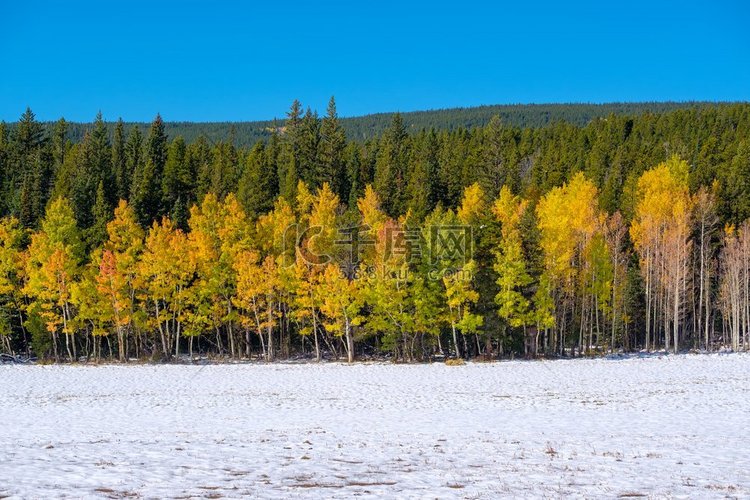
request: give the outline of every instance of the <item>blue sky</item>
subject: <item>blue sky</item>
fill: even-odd
[[[90,121],[100,109],[106,119],[149,120],[158,112],[168,121],[256,120],[283,116],[294,97],[322,113],[330,95],[335,94],[341,116],[498,103],[591,102],[674,100],[750,100],[750,8],[739,1],[689,2],[603,2],[513,2],[507,6],[497,2],[309,2],[152,2],[31,2],[0,0],[0,120],[15,121],[28,104],[44,120]]]

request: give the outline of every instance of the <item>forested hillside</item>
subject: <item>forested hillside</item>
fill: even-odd
[[[644,103],[508,105],[499,105],[444,109],[401,113],[405,127],[411,134],[425,129],[448,130],[486,126],[494,115],[500,117],[504,124],[521,128],[540,127],[561,121],[580,126],[584,126],[594,119],[607,117],[611,114],[636,116],[646,112],[661,113],[678,109],[715,107],[720,104],[708,102],[648,102]],[[275,130],[283,128],[286,116],[279,116],[277,120],[268,120],[244,122],[165,122],[165,130],[169,137],[181,136],[186,142],[194,142],[199,136],[212,143],[229,139],[236,147],[247,147],[262,139],[267,140]],[[387,129],[391,121],[391,112],[339,119],[348,139],[361,141],[376,138]],[[92,123],[68,123],[67,138],[73,142],[80,142]],[[143,135],[149,131],[149,123],[123,123],[126,130],[138,125]],[[116,122],[107,122],[107,131],[111,136],[116,126]],[[54,123],[44,123],[47,132],[53,131]]]
[[[305,353],[319,359],[384,354],[403,360],[421,360],[438,354],[464,357],[524,355],[575,355],[621,349],[750,348],[750,104],[657,105],[659,113],[631,107],[632,113],[600,116],[585,108],[564,108],[569,121],[546,118],[543,105],[525,118],[488,107],[493,116],[485,125],[480,114],[450,119],[424,115],[414,128],[397,113],[381,133],[377,115],[349,135],[332,99],[323,118],[294,101],[282,127],[270,127],[268,137],[243,148],[242,128],[219,138],[173,136],[158,114],[147,131],[119,122],[110,129],[100,115],[78,142],[65,119],[47,128],[28,109],[15,126],[0,125],[0,331],[4,350],[60,359],[152,357],[165,358],[184,352],[271,359]]]

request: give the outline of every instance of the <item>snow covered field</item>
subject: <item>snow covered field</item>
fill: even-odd
[[[750,356],[735,354],[562,361],[507,362],[450,367],[442,365],[310,364],[175,366],[0,366],[0,496],[37,497],[57,496],[154,497],[338,497],[365,496],[494,498],[500,496],[633,496],[748,497],[750,485]]]

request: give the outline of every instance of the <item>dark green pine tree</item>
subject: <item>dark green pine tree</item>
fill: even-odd
[[[321,122],[318,158],[319,172],[318,179],[319,183],[328,182],[334,193],[338,194],[341,200],[347,200],[349,189],[345,158],[344,153],[346,146],[346,137],[343,129],[338,119],[335,100],[333,95],[329,101],[326,115]]]
[[[169,145],[167,159],[162,180],[162,204],[166,209],[168,213],[172,213],[179,198],[184,203],[189,203],[194,200],[195,178],[195,173],[191,171],[187,156],[187,147],[184,140],[181,136],[177,136]]]
[[[32,198],[34,225],[38,223],[45,214],[46,205],[52,190],[53,164],[52,157],[48,148],[44,148],[39,151],[34,160],[35,160],[31,174],[32,186]]]
[[[197,199],[201,199],[211,190],[211,178],[212,174],[211,170],[213,163],[213,150],[204,136],[200,136],[192,143],[187,147],[186,156],[189,171],[193,173],[195,180],[195,195]]]
[[[20,216],[20,200],[23,183],[28,183],[26,190],[27,202],[31,207],[28,216],[33,218],[36,211],[33,207],[39,205],[39,200],[34,198],[35,184],[34,176],[43,174],[39,169],[44,160],[41,156],[47,142],[43,125],[37,121],[33,112],[28,107],[22,115],[13,132],[11,139],[11,146],[7,163],[7,169],[4,173],[4,189],[3,197],[10,212]]]
[[[379,147],[379,141],[374,139],[366,142],[360,156],[361,160],[360,176],[359,179],[362,191],[363,193],[365,185],[374,183],[375,171]]]
[[[231,141],[223,141],[218,143],[214,149],[213,160],[213,164],[211,168],[211,176],[210,191],[216,195],[219,199],[222,199],[232,192],[236,192],[237,181],[239,174],[239,163],[237,151]]]
[[[400,113],[395,113],[390,126],[384,134],[379,146],[375,167],[374,187],[380,196],[383,209],[389,216],[394,217],[405,213],[407,197],[406,190],[407,181],[406,177],[409,151],[409,139]]]
[[[415,144],[411,151],[411,157],[409,175],[409,180],[407,188],[408,205],[407,206],[415,220],[422,221],[426,216],[435,207],[438,191],[434,186],[437,177],[438,165],[438,147],[436,135],[433,131],[429,133],[422,133],[414,140]]]
[[[95,202],[92,210],[93,218],[93,223],[91,227],[86,230],[86,239],[90,248],[95,248],[101,245],[108,238],[107,225],[113,217],[113,210],[107,198],[104,182],[100,180],[96,190]]]
[[[114,192],[116,200],[127,200],[129,195],[129,179],[127,162],[125,136],[124,133],[124,124],[122,118],[119,118],[115,127],[112,144],[112,168],[114,176],[115,186]]]
[[[499,116],[495,115],[484,129],[482,158],[477,168],[477,179],[487,195],[494,199],[499,193],[502,186],[507,185],[515,193],[520,189],[520,179],[518,171],[518,161],[516,153],[516,145],[512,129],[503,126]]]
[[[263,141],[258,141],[247,156],[242,175],[239,180],[237,197],[251,218],[256,218],[272,209],[277,190],[278,181],[276,177],[276,165],[269,156],[269,150]]]
[[[7,127],[5,122],[0,121],[0,216],[4,216],[8,214],[8,210],[7,201],[9,197],[7,192],[7,188],[6,184],[9,166],[10,152],[10,147]]]
[[[133,181],[134,173],[141,170],[144,161],[143,144],[143,137],[139,128],[135,125],[129,130],[127,139],[124,148],[125,166],[124,171],[120,172],[120,178],[117,184],[125,190],[122,194],[127,195],[122,199],[132,200]]]
[[[323,181],[318,155],[320,139],[320,130],[321,124],[317,114],[308,107],[300,125],[299,160],[297,164],[297,172],[300,178],[312,188],[319,187]]]
[[[167,158],[167,137],[163,120],[158,113],[151,125],[146,144],[145,162],[138,166],[134,172],[131,188],[131,201],[134,209],[142,225],[147,226],[154,220],[158,219],[163,213],[163,209],[161,205],[161,181]]]
[[[28,107],[22,115],[15,129],[15,134],[14,141],[17,148],[17,154],[22,159],[28,156],[33,156],[37,151],[46,141],[43,125],[37,121],[33,112]]]
[[[158,112],[151,125],[146,144],[146,148],[147,160],[153,162],[157,172],[160,176],[163,171],[166,163],[168,150],[168,139],[165,130],[165,126],[162,118]]]
[[[361,159],[360,148],[358,144],[351,142],[346,145],[345,154],[347,180],[346,187],[348,188],[348,192],[343,193],[342,201],[346,200],[350,209],[355,209],[357,206],[357,200],[364,194],[365,184],[363,180],[362,169],[363,163]]]
[[[281,190],[280,195],[290,202],[293,206],[296,202],[297,194],[297,186],[300,179],[297,173],[297,164],[296,159],[292,157],[288,162],[284,170],[285,177],[282,183],[280,180]]]
[[[296,99],[292,104],[287,114],[280,146],[279,159],[277,164],[278,168],[279,190],[280,194],[286,198],[288,202],[294,203],[296,198],[296,190],[299,177],[298,172],[299,166],[301,135],[301,103]]]
[[[35,227],[36,221],[35,207],[33,191],[33,181],[31,173],[27,173],[23,180],[20,193],[19,208],[19,221],[23,227],[31,229]]]
[[[69,143],[67,137],[68,124],[64,118],[60,118],[56,123],[53,129],[52,138],[52,147],[53,167],[55,174],[60,171],[65,161],[67,153],[69,149]]]
[[[100,113],[98,113],[92,131],[85,135],[76,161],[75,170],[71,183],[71,191],[70,195],[79,228],[85,229],[91,227],[94,222],[93,208],[96,202],[96,195],[99,184],[103,184],[104,194],[104,201],[111,208],[115,199],[114,186],[114,178],[111,165],[111,149],[105,124]]]
[[[92,142],[90,132],[86,132],[76,154],[72,172],[69,182],[69,193],[66,194],[70,199],[77,223],[80,228],[86,228],[90,227],[93,221],[92,209],[95,199],[96,187],[99,181],[92,174]]]
[[[115,177],[112,166],[112,148],[110,144],[106,125],[103,120],[101,112],[99,112],[96,117],[93,130],[91,134],[91,173],[94,177],[94,186],[98,186],[100,182],[103,183],[104,189],[105,201],[112,205],[117,198],[115,181]]]
[[[188,222],[189,218],[189,213],[188,204],[179,196],[178,196],[169,214],[176,227],[186,232],[189,230],[189,226]]]
[[[740,141],[735,154],[731,161],[729,169],[722,185],[724,193],[721,199],[724,204],[724,211],[728,220],[738,226],[750,217],[750,140],[745,139]]]

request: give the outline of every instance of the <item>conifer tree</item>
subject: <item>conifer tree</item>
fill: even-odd
[[[104,187],[104,181],[100,180],[97,188],[95,202],[92,209],[93,221],[92,226],[87,229],[86,239],[89,245],[93,248],[102,244],[105,240],[107,236],[107,225],[112,217],[112,211],[108,202],[107,203]]]
[[[124,147],[125,167],[123,171],[119,172],[119,176],[118,185],[120,188],[119,194],[120,198],[132,202],[132,198],[134,190],[134,178],[135,172],[141,172],[144,163],[143,142],[142,134],[138,126],[135,125],[129,130],[127,139]]]
[[[237,196],[250,217],[255,218],[273,209],[273,201],[277,191],[276,167],[269,157],[270,153],[263,142],[259,141],[246,157],[244,168],[238,184],[238,191]]]
[[[735,225],[739,225],[750,217],[750,139],[746,139],[739,142],[736,152],[731,161],[724,185],[724,193],[723,198],[728,219]]]
[[[178,200],[182,200],[183,204],[189,204],[194,200],[195,172],[190,170],[190,164],[187,158],[187,148],[185,142],[181,136],[177,136],[171,143],[168,148],[167,159],[161,183],[162,199],[162,204],[167,213],[173,215]]]
[[[124,124],[122,118],[118,118],[114,131],[112,145],[112,176],[114,180],[113,201],[120,200],[127,200],[129,193],[129,181],[130,177],[128,174]]]
[[[320,171],[316,179],[318,184],[327,183],[331,186],[332,191],[342,199],[348,194],[346,168],[344,153],[346,145],[346,137],[338,119],[335,100],[333,95],[329,101],[326,115],[321,122],[319,151],[318,155]]]
[[[285,123],[283,137],[278,165],[279,192],[283,196],[292,204],[296,198],[296,188],[300,178],[299,175],[301,160],[302,126],[301,128],[302,116],[301,105],[299,101],[295,99],[290,108]]]
[[[409,145],[408,137],[400,113],[395,113],[390,126],[384,135],[379,145],[375,167],[374,187],[382,201],[384,212],[393,218],[406,212],[406,203],[407,168]]]
[[[167,158],[167,137],[163,120],[158,113],[151,126],[145,147],[145,162],[136,165],[133,174],[131,189],[131,201],[142,225],[148,225],[162,214],[161,197],[161,182]]]

